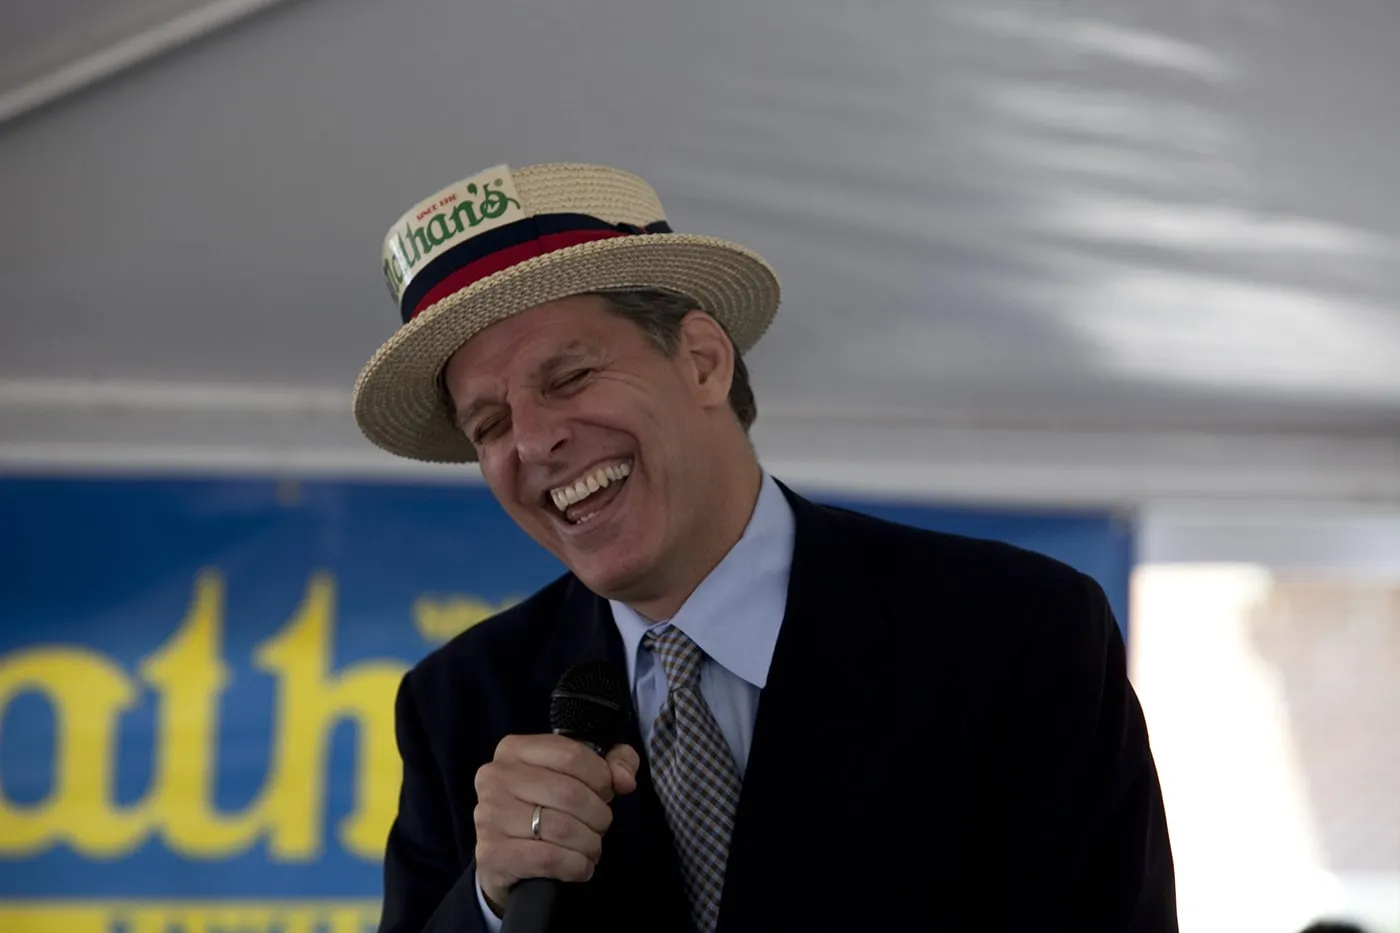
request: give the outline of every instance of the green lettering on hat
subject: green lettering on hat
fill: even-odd
[[[443,214],[434,214],[427,226],[427,236],[433,247],[438,246],[447,241],[455,232],[449,229],[447,216]]]
[[[490,188],[490,183],[483,183],[484,194],[480,205],[483,217],[487,219],[494,219],[503,215],[509,206],[513,205],[517,208],[521,208],[519,202],[505,194],[502,190]],[[497,178],[494,183],[500,187],[504,184],[502,179]]]
[[[455,229],[458,233],[476,226],[481,223],[481,217],[476,213],[474,204],[469,200],[464,200],[454,209],[453,218]],[[462,216],[465,212],[466,222],[464,226]]]
[[[400,300],[409,282],[434,254],[472,236],[525,217],[525,211],[516,193],[508,166],[500,164],[452,186],[417,204],[397,220],[383,243],[383,270],[388,287],[396,302]]]

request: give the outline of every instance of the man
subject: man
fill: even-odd
[[[670,232],[655,193],[638,177],[600,167],[556,164],[486,171],[413,207],[387,236],[384,268],[405,324],[369,362],[355,388],[355,416],[368,438],[393,453],[422,460],[475,462],[505,511],[570,571],[522,603],[472,628],[422,661],[403,680],[396,711],[404,783],[386,857],[382,932],[496,930],[513,884],[537,876],[563,881],[555,929],[656,931],[989,930],[1031,933],[1159,933],[1176,930],[1172,862],[1160,793],[1141,711],[1126,677],[1123,642],[1099,586],[1066,566],[1011,547],[922,531],[811,503],[764,473],[746,436],[756,410],[742,356],[765,332],[779,305],[776,276],[753,251],[716,239]],[[549,692],[567,668],[596,657],[625,670],[634,705],[628,741],[600,755],[549,730]]]

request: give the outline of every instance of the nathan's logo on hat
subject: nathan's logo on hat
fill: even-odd
[[[414,206],[397,221],[384,241],[383,254],[383,269],[391,295],[397,304],[408,285],[430,262],[464,239],[525,217],[508,165],[499,165],[446,188]]]

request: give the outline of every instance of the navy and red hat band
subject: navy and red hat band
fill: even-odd
[[[627,224],[613,224],[587,214],[561,213],[529,217],[500,226],[464,241],[434,259],[407,284],[400,301],[401,316],[405,325],[428,307],[486,277],[530,259],[583,243],[616,237],[673,232],[666,222],[658,221],[643,227]],[[417,253],[417,243],[409,242],[404,245]]]

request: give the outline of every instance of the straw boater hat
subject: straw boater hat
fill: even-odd
[[[447,359],[470,338],[493,323],[540,304],[583,293],[622,288],[663,288],[690,297],[725,326],[741,355],[753,346],[769,327],[779,303],[779,285],[773,270],[758,254],[742,246],[712,237],[671,232],[655,190],[637,176],[600,166],[556,163],[522,168],[494,167],[442,190],[405,213],[388,233],[383,246],[383,269],[404,323],[365,366],[355,385],[353,405],[356,421],[369,440],[394,454],[423,461],[468,462],[476,459],[472,444],[455,425],[440,377]]]

